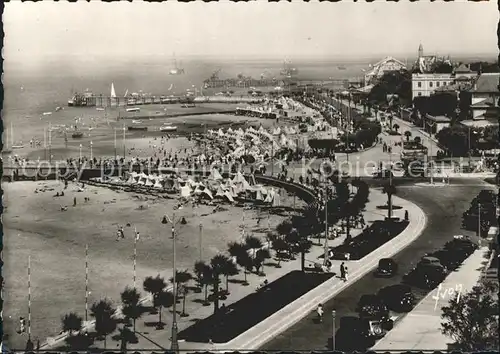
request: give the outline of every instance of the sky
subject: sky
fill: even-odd
[[[70,3],[47,1],[27,4],[15,0],[5,4],[3,21],[5,34],[3,55],[6,60],[26,63],[64,58],[115,57],[171,57],[174,51],[178,57],[188,56],[255,57],[282,57],[341,58],[370,57],[382,55],[415,55],[421,42],[426,53],[443,55],[454,54],[496,54],[498,50],[496,30],[499,15],[495,0],[476,3],[459,0],[449,3],[427,1],[390,3],[383,0],[377,0],[373,3],[354,3],[346,1],[337,3],[311,1],[307,3],[300,1],[269,3],[265,0],[246,3],[234,3],[224,0],[214,3],[179,3],[175,2],[155,3],[133,2],[105,3],[98,1]]]

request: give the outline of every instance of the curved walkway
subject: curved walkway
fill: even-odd
[[[346,283],[335,277],[327,281],[265,320],[226,344],[214,346],[210,349],[223,350],[230,350],[235,349],[247,351],[257,350],[263,345],[312,312],[316,308],[318,303],[323,303],[333,298],[340,292],[362,277],[376,267],[380,258],[391,257],[419,237],[426,225],[427,218],[423,211],[416,205],[400,198],[394,197],[395,204],[402,206],[402,209],[394,212],[395,216],[401,217],[405,210],[409,210],[410,224],[402,233],[387,243],[360,260],[347,262],[350,270],[350,280]]]

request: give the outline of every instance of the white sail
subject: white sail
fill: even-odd
[[[112,82],[111,89],[111,96],[112,98],[116,98],[116,94],[114,86],[114,85]]]
[[[128,89],[127,89],[124,95],[124,97],[127,97],[128,91]]]

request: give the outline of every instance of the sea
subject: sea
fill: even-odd
[[[111,60],[66,60],[60,59],[28,67],[9,62],[7,58],[4,64],[4,104],[2,114],[2,121],[4,129],[3,141],[5,145],[24,144],[33,137],[33,132],[47,125],[47,121],[57,118],[58,122],[67,120],[70,125],[78,113],[67,109],[57,112],[56,107],[67,107],[67,102],[74,92],[83,92],[88,89],[94,93],[109,96],[113,82],[117,96],[122,96],[126,93],[139,92],[156,95],[181,95],[189,89],[201,89],[204,80],[219,70],[219,78],[233,78],[240,74],[257,78],[264,77],[278,77],[283,65],[281,60],[240,59],[228,58],[221,59],[196,57],[184,58],[180,64],[185,71],[184,75],[168,75],[173,66],[170,61],[153,59],[129,60],[115,58]],[[361,78],[371,63],[378,60],[339,61],[314,59],[297,61],[290,65],[298,69],[297,80],[319,80],[355,78]]]

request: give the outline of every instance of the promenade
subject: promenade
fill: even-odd
[[[382,351],[401,351],[405,350],[418,351],[451,350],[450,346],[452,340],[441,333],[441,308],[447,305],[450,298],[449,293],[449,289],[459,289],[462,295],[470,291],[478,282],[480,278],[481,272],[487,260],[484,254],[488,251],[488,247],[481,247],[474,252],[457,270],[448,275],[438,288],[433,290],[424,298],[420,302],[413,310],[396,323],[394,328],[385,335],[371,350]]]

